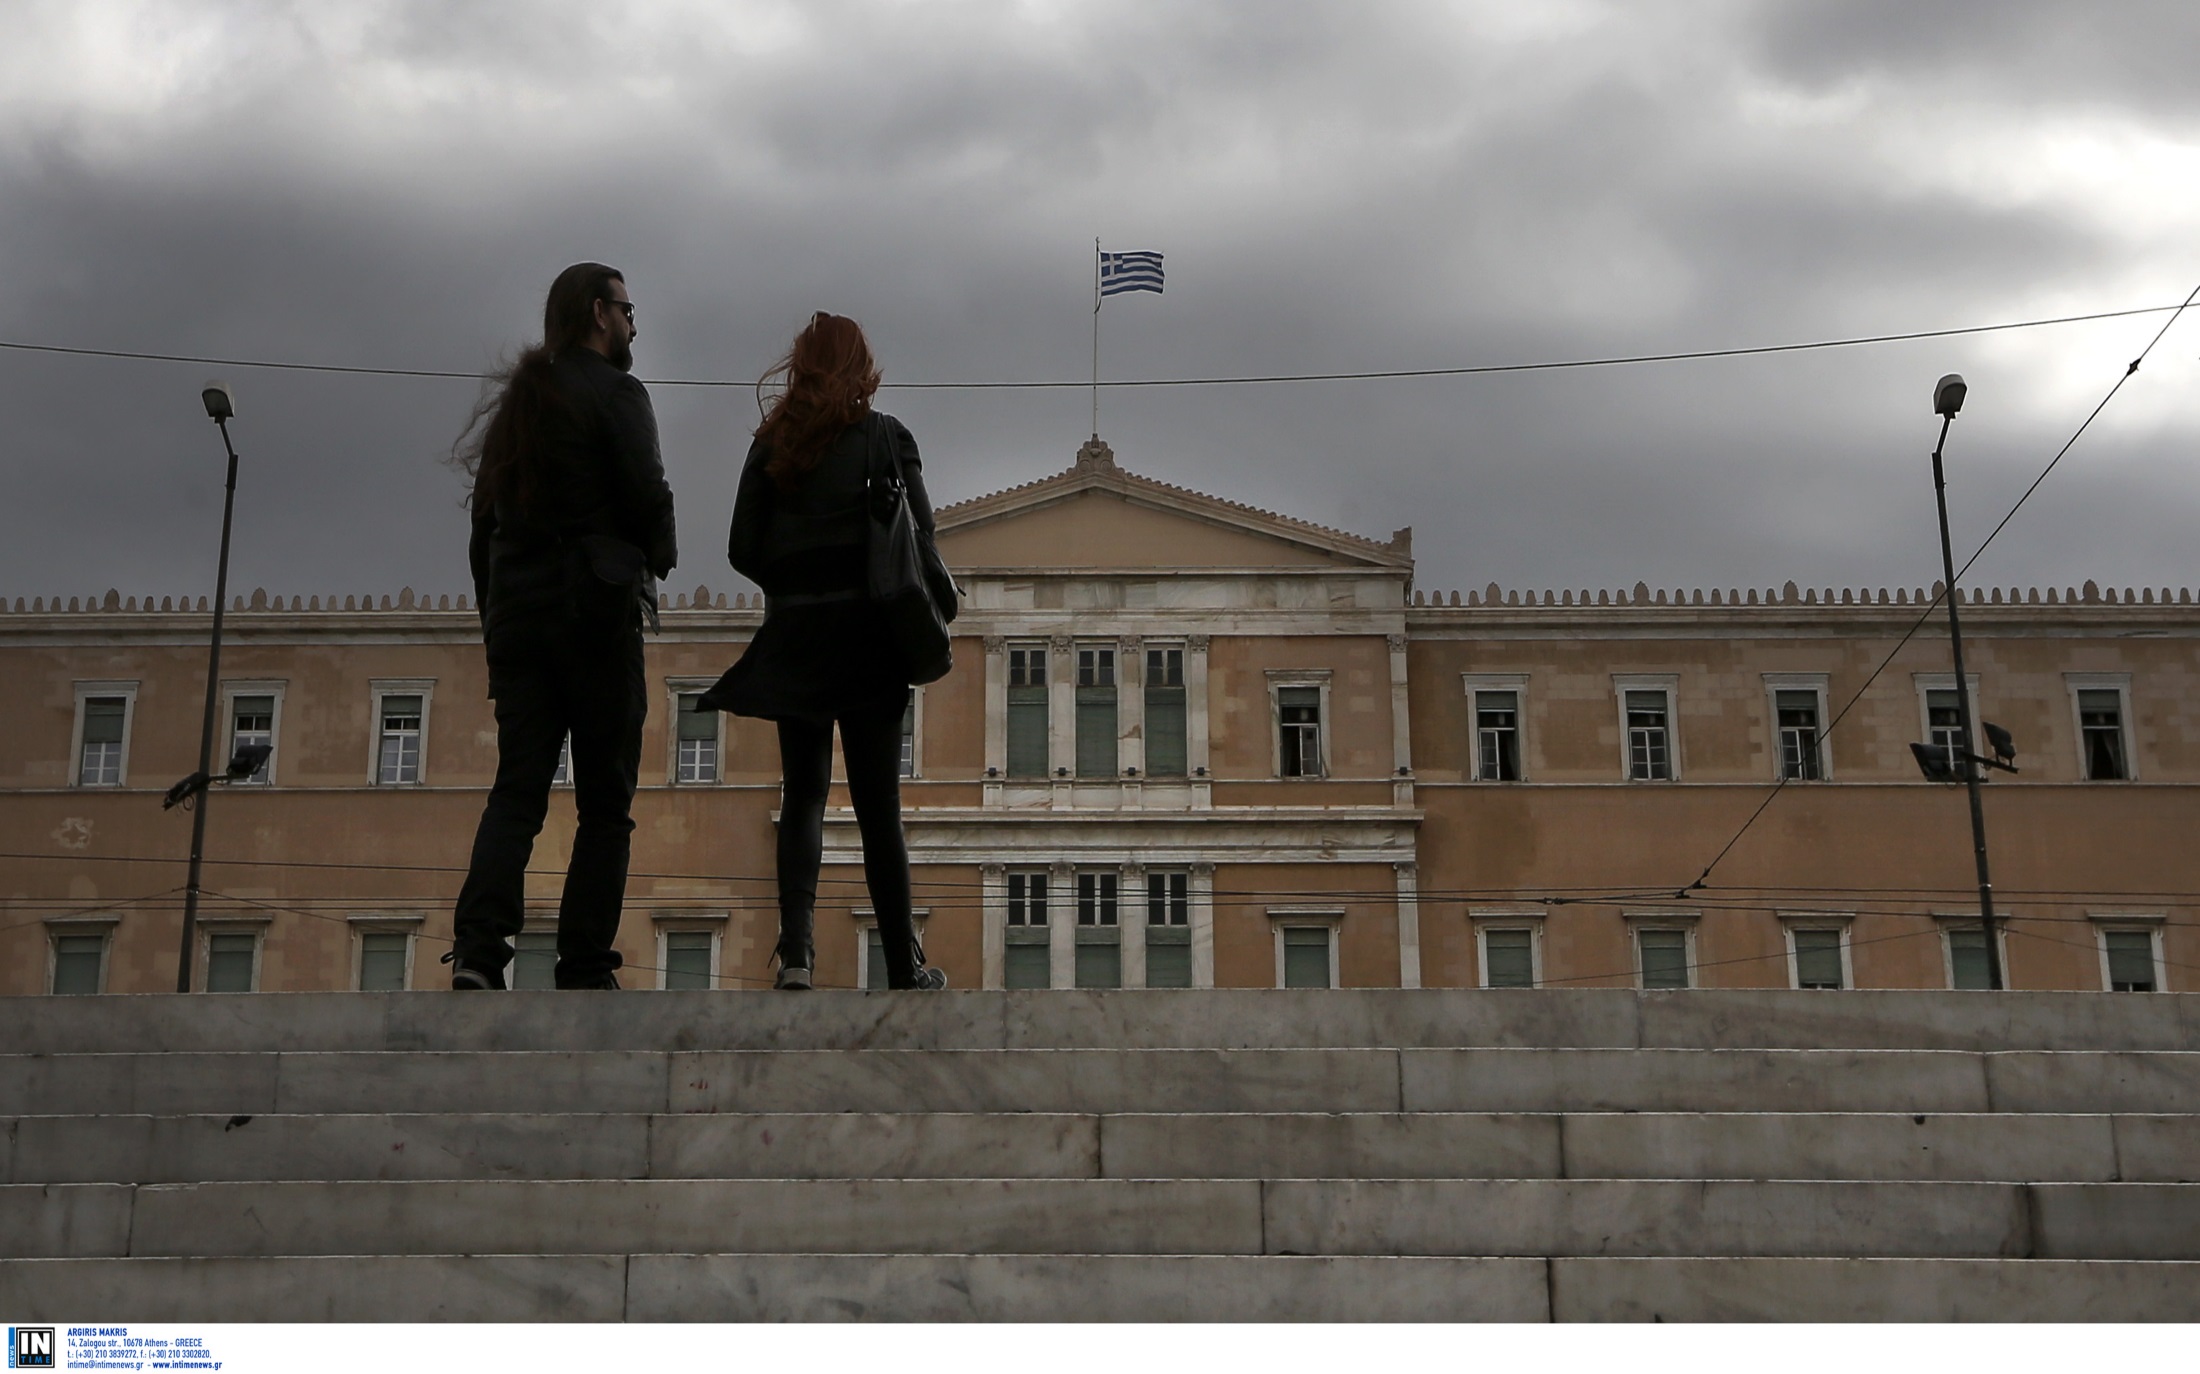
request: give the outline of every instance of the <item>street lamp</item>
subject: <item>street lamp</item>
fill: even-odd
[[[1913,745],[1929,779],[1948,781],[1949,762],[1959,768],[1968,794],[1989,990],[2001,990],[2005,985],[1995,935],[1995,923],[1981,795],[1980,766],[2003,768],[2013,772],[2014,746],[2005,730],[1992,726],[1994,759],[1979,758],[1975,749],[1980,736],[1965,669],[1956,586],[1946,504],[1942,452],[1952,421],[1966,399],[1967,385],[1959,374],[1948,374],[1940,379],[1934,389],[1934,410],[1944,421],[1932,458],[1959,715],[1962,726],[1962,748],[1957,758],[1928,761],[1928,750]]]
[[[191,992],[196,915],[201,889],[202,864],[219,686],[219,668],[238,458],[225,427],[235,413],[232,393],[225,382],[209,381],[201,391],[206,414],[219,427],[227,456],[225,498],[198,771],[172,788],[164,800],[164,808],[178,804],[195,805],[177,975],[177,992]],[[240,756],[225,769],[225,778],[236,778],[238,764],[246,761]],[[264,757],[251,759],[242,776],[250,777]]]

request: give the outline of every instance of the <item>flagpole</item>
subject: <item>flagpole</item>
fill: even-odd
[[[1100,240],[1096,235],[1095,242],[1094,273],[1094,297],[1092,335],[1092,380],[1091,401],[1092,441],[1098,442],[1097,423],[1097,362],[1100,309],[1101,305],[1100,284]]]

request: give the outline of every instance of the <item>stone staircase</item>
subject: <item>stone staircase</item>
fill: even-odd
[[[990,1319],[999,1320],[2200,1320],[2200,995],[1345,990],[1172,992],[289,994],[0,999],[0,1312],[17,1321]]]

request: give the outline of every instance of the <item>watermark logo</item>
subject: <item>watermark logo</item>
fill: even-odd
[[[10,1327],[9,1332],[9,1351],[8,1368],[13,1369],[57,1369],[55,1331],[54,1327]]]

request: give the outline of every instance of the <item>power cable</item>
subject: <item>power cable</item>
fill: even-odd
[[[1717,900],[1744,901],[1751,893],[1781,899],[1758,903],[1786,909],[1802,898],[1834,898],[1850,906],[1900,904],[1971,895],[1973,888],[1896,885],[1864,887],[1750,885],[1718,888],[1714,899],[1636,883],[1570,887],[1543,885],[1510,888],[1420,887],[1414,895],[1422,906],[1487,901],[1546,906],[1607,905],[1664,902],[1705,905]],[[1300,899],[1381,902],[1397,900],[1396,888],[1321,887],[1317,888],[1223,887],[1210,888],[1207,894],[1218,907]],[[2062,888],[2009,888],[1996,891],[2013,901],[2114,901],[2181,909],[2200,906],[2200,895],[2146,890]],[[208,858],[208,865],[244,868],[300,868],[319,871],[463,875],[464,866],[444,865]],[[655,907],[695,905],[719,909],[775,909],[776,899],[718,894],[642,894],[629,899],[629,905]],[[0,859],[78,863],[181,864],[182,858],[136,855],[68,854],[0,851]],[[630,878],[763,884],[777,881],[769,876],[633,871]],[[332,903],[416,902],[448,895],[438,892],[291,898]],[[914,882],[918,891],[984,893],[984,882],[920,877]],[[843,887],[863,887],[860,872],[836,876],[827,868],[820,880]],[[0,897],[0,903],[69,901],[69,898]],[[1144,898],[1134,890],[1118,899],[1123,906],[1136,907]],[[558,877],[557,870],[530,870],[533,877]],[[1060,901],[1065,910],[1075,896],[1064,891]]]
[[[959,391],[1173,388],[1493,375],[1772,355],[2012,331],[2183,310],[2183,306],[2165,305],[1969,326],[1842,337],[1792,343],[1514,363],[1363,371],[1105,380],[884,382],[881,389]],[[356,366],[0,341],[0,349],[62,356],[360,376],[483,381],[487,373],[454,370]],[[752,388],[755,382],[703,378],[646,378],[646,385],[669,388]]]
[[[1962,579],[2110,403],[2170,329],[2200,295],[2200,286],[2195,287],[2134,359],[2021,496],[1956,572],[1956,582]],[[1818,732],[1817,741],[1822,744],[1953,589],[1945,586],[1936,592],[1926,607],[1823,731]],[[1784,775],[1693,882],[1681,890],[1681,896],[1705,888],[1713,871],[1783,791],[1792,776]]]

